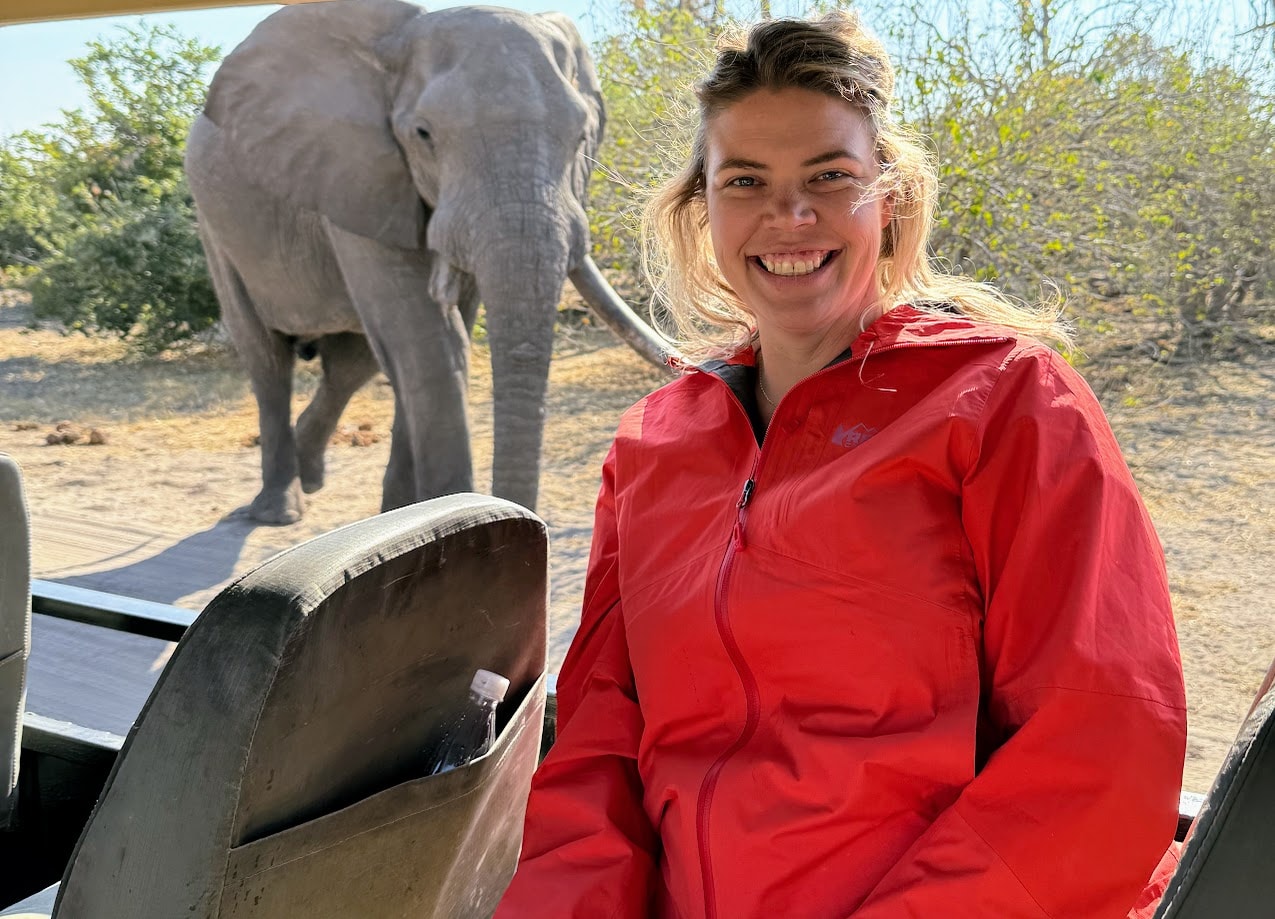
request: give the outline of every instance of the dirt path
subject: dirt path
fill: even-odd
[[[288,528],[255,527],[222,519],[254,495],[259,478],[255,411],[244,379],[231,356],[218,350],[169,361],[133,361],[116,345],[22,328],[27,318],[23,308],[0,301],[0,450],[14,455],[24,468],[34,521],[36,575],[109,590],[142,583],[148,598],[200,609],[226,580],[298,541],[377,512],[393,403],[386,387],[371,385],[356,397],[345,417],[341,441],[329,449],[327,487],[311,499],[303,522]],[[1269,410],[1275,388],[1275,358],[1269,356],[1205,367],[1140,372],[1136,385],[1109,386],[1101,393],[1166,547],[1191,705],[1191,731],[1185,785],[1191,790],[1206,790],[1275,651],[1275,422]],[[574,631],[581,595],[600,465],[622,408],[660,382],[660,376],[627,350],[595,335],[564,336],[553,366],[540,511],[551,531],[551,659],[556,669]],[[485,354],[478,352],[471,387],[478,483],[489,481],[491,433],[490,381]],[[106,445],[47,446],[44,439],[63,418],[106,433]],[[298,408],[303,404],[314,377],[307,369],[298,374]]]

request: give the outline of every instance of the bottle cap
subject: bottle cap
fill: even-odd
[[[475,674],[470,687],[471,691],[485,698],[498,702],[503,700],[510,684],[509,680],[502,675],[483,669],[478,669]]]

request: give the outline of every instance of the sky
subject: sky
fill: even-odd
[[[79,107],[87,100],[67,60],[84,54],[87,42],[109,36],[123,25],[134,25],[143,17],[125,16],[68,21],[0,26],[0,137],[60,120],[62,110]],[[196,37],[206,44],[219,46],[227,54],[249,33],[256,24],[278,8],[276,4],[171,13],[145,17],[149,22],[173,24],[182,34]],[[589,43],[616,21],[615,0],[488,0],[495,3],[532,12],[555,9],[572,17]],[[1177,24],[1188,31],[1212,27],[1226,33],[1225,23],[1251,21],[1250,0],[1182,0],[1183,20]],[[423,0],[422,4],[431,9],[460,5],[461,0]],[[777,14],[793,14],[795,3],[776,0],[771,3]],[[1098,8],[1112,0],[1077,0],[1078,5],[1092,4]]]
[[[183,34],[220,47],[226,54],[245,38],[256,24],[280,7],[276,5],[255,6],[179,12],[145,16],[126,16],[0,26],[0,137],[60,119],[61,110],[83,106],[87,100],[67,60],[83,55],[89,42],[109,35],[125,25],[134,25],[142,19],[154,23],[171,23]],[[553,9],[566,13],[575,20],[587,42],[593,40],[589,0],[497,0],[499,5],[535,12]],[[432,10],[461,4],[460,0],[427,0],[422,4]]]

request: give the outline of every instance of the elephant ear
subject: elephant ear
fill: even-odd
[[[397,79],[375,50],[381,42],[423,13],[422,8],[399,0],[339,0],[287,7],[269,16],[223,61],[210,86],[204,113],[223,130],[231,157],[243,175],[268,192],[279,195],[293,205],[319,212],[345,230],[407,249],[420,246],[427,214],[391,129],[389,83]]]
[[[572,72],[565,73],[583,97],[589,110],[585,144],[576,166],[573,185],[578,198],[582,204],[586,202],[588,180],[597,162],[597,154],[600,147],[605,125],[605,109],[601,86],[590,54],[573,21],[564,14],[557,12],[540,13],[541,19],[558,30],[566,41],[570,52]]]

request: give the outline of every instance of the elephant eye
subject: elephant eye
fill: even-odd
[[[424,127],[420,127],[416,128],[419,138],[428,143],[432,143],[432,138],[428,129]]]

